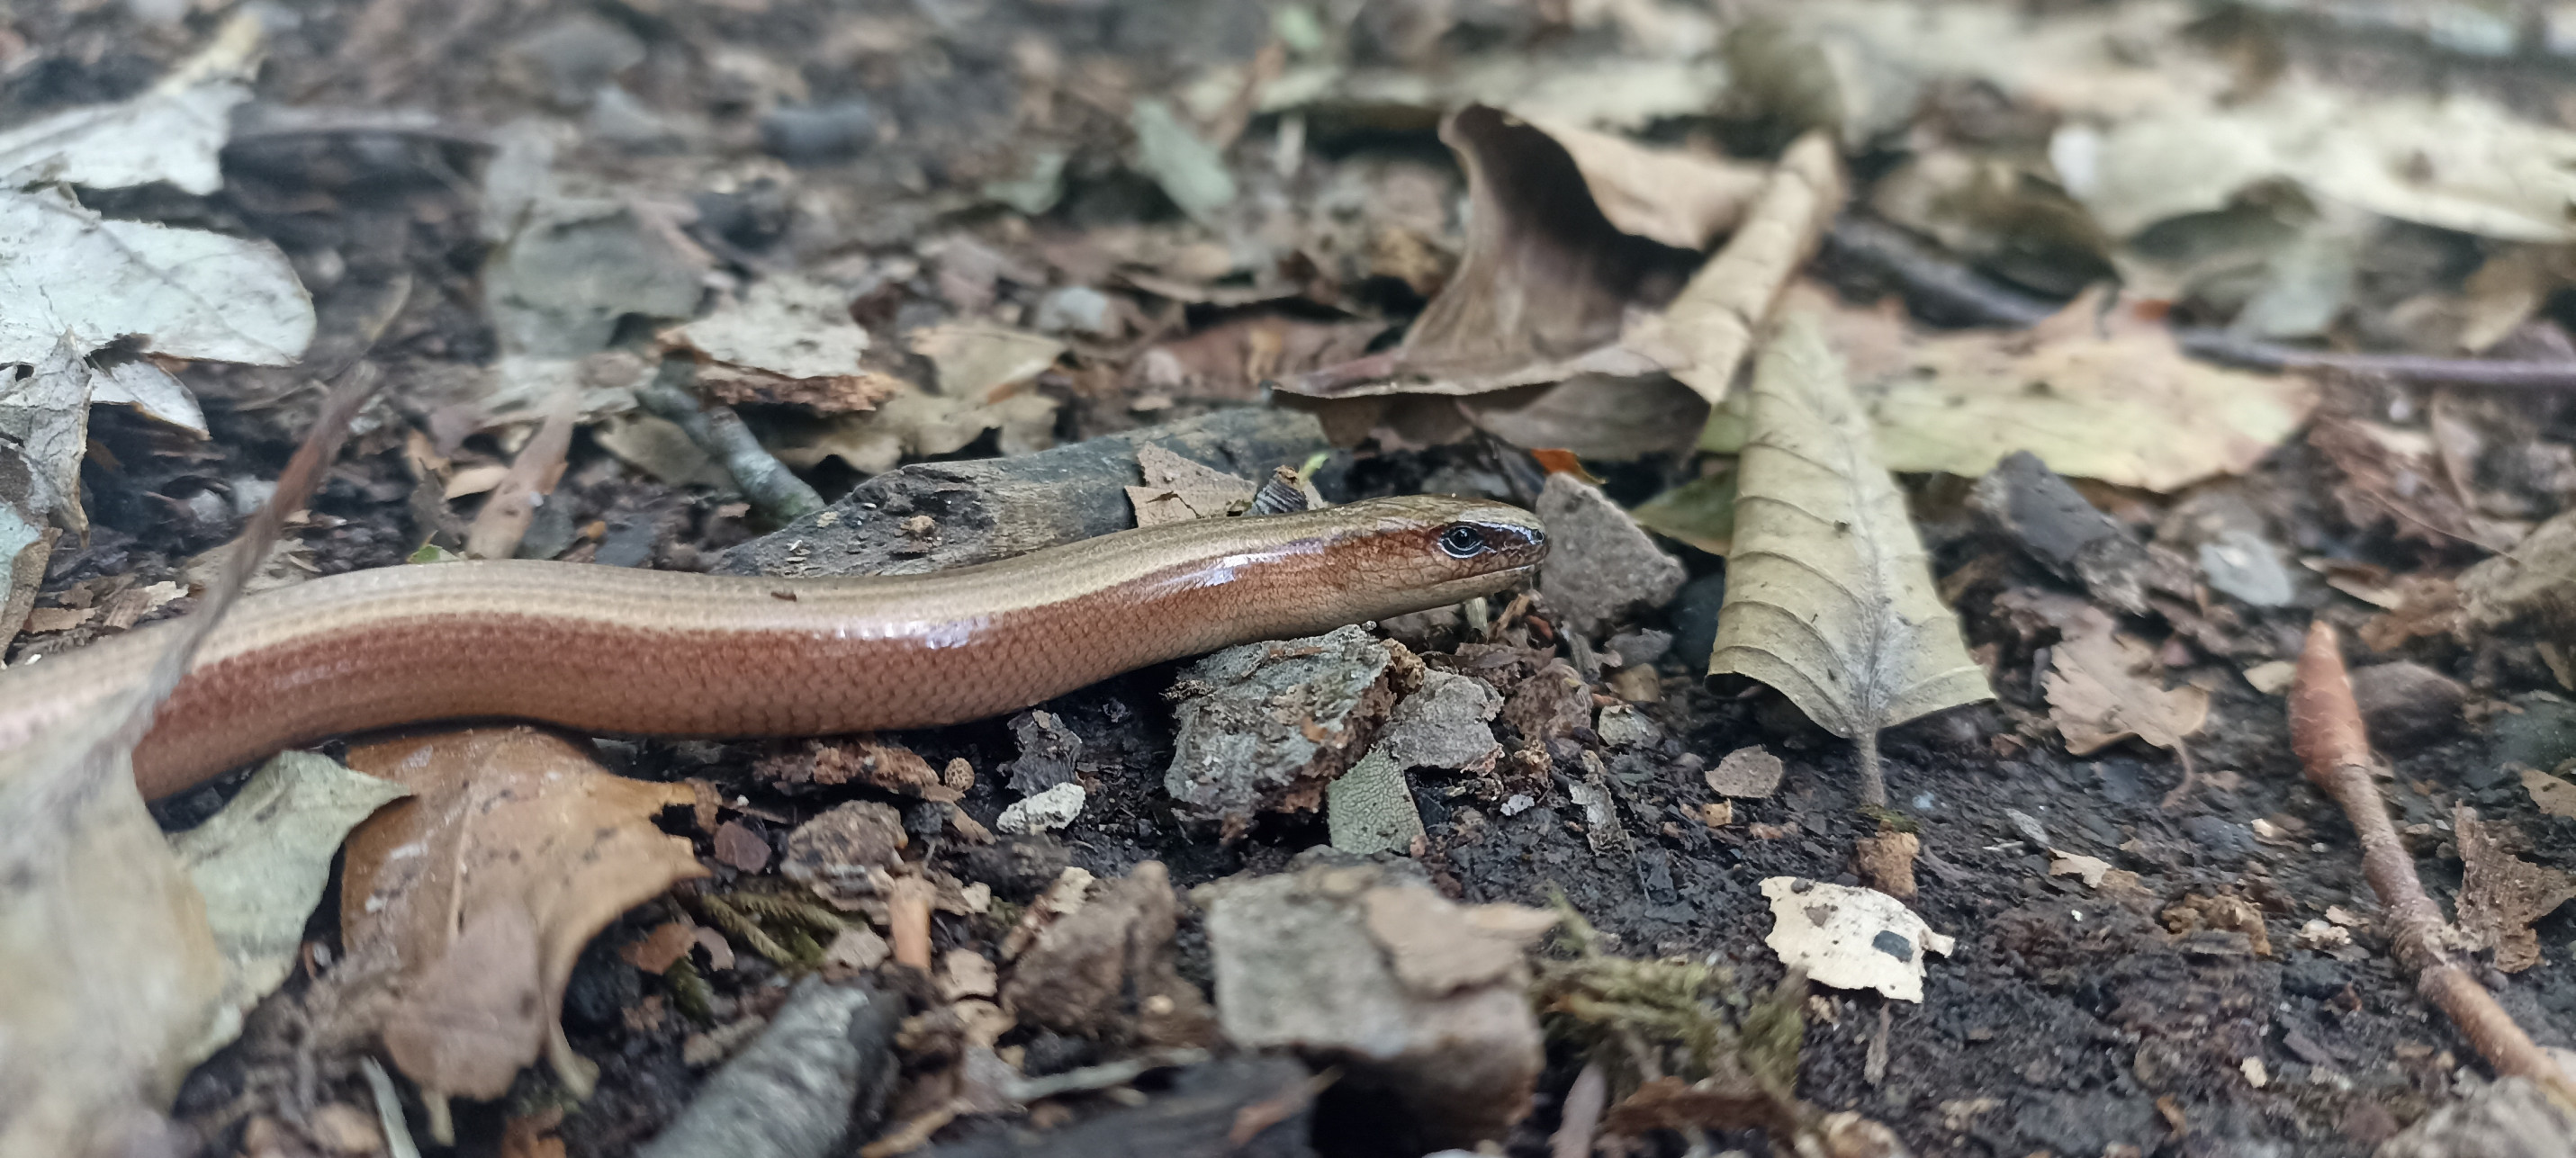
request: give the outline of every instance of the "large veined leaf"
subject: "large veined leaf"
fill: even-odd
[[[1820,726],[1857,744],[1866,804],[1882,806],[1886,797],[1875,744],[1878,730],[1946,708],[1992,697],[1983,672],[1967,655],[1954,614],[1941,603],[1902,496],[1875,454],[1867,423],[1814,316],[1798,313],[1786,316],[1757,367],[1750,398],[1750,436],[1743,450],[1728,585],[1710,661],[1710,673],[1746,676],[1779,690]]]

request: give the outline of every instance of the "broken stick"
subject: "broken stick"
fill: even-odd
[[[2341,655],[2338,634],[2330,624],[2318,622],[2311,626],[2290,698],[2291,737],[2309,780],[2337,802],[2356,829],[2365,876],[2387,913],[2394,956],[2417,977],[2418,991],[2448,1015],[2500,1076],[2523,1076],[2576,1104],[2576,1081],[2533,1042],[2451,953],[2442,912],[2424,890],[2373,781],[2369,742]]]

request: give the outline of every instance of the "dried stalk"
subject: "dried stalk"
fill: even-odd
[[[2373,780],[2370,747],[2341,654],[2337,631],[2321,621],[2311,627],[2290,698],[2291,739],[2311,782],[2335,800],[2352,822],[2360,845],[2365,876],[2388,916],[2393,954],[2416,977],[2419,993],[2445,1012],[2500,1076],[2524,1076],[2576,1104],[2576,1082],[2538,1047],[2452,955],[2441,910],[2424,891],[2410,856],[2404,850]]]

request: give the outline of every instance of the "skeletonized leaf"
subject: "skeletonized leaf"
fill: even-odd
[[[1869,431],[1815,318],[1799,312],[1785,318],[1756,370],[1750,401],[1751,436],[1743,451],[1728,584],[1709,672],[1740,674],[1778,689],[1820,726],[1860,745],[1865,796],[1872,805],[1885,800],[1875,760],[1876,731],[1935,711],[1992,697],[1983,673],[1967,654],[1953,613],[1941,603],[1902,497],[1875,455]]]

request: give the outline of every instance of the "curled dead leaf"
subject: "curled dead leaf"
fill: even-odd
[[[348,755],[351,767],[406,785],[417,795],[374,815],[349,840],[341,916],[352,974],[391,974],[399,992],[383,1030],[394,1061],[428,1090],[486,1099],[506,1092],[518,1069],[546,1050],[569,1088],[586,1089],[589,1066],[570,1051],[558,1021],[562,989],[584,944],[611,920],[680,881],[707,875],[686,839],[664,835],[652,822],[664,808],[693,804],[690,786],[630,780],[608,773],[582,748],[552,733],[522,726],[434,733],[357,746]]]

